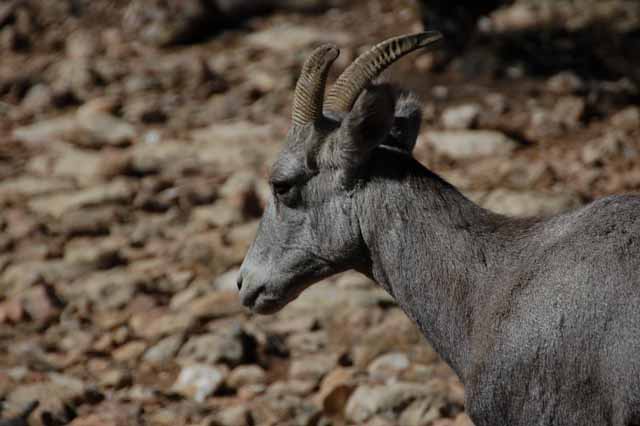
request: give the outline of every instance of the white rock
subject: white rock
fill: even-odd
[[[400,383],[382,386],[371,386],[365,385],[358,387],[347,403],[345,412],[347,419],[355,423],[360,424],[377,414],[394,411],[418,399],[432,397],[446,392],[446,383],[434,380],[426,384]]]
[[[196,222],[204,224],[204,225],[218,228],[225,227],[236,224],[242,221],[244,215],[240,207],[227,202],[224,200],[219,200],[211,205],[197,207],[192,211],[193,218]]]
[[[550,193],[534,191],[514,191],[502,189],[498,189],[487,194],[485,198],[480,200],[480,204],[484,207],[495,212],[506,215],[524,217],[541,215],[542,216],[557,214],[577,207],[581,205],[580,197],[573,193]]]
[[[620,129],[627,130],[636,130],[640,129],[640,108],[636,106],[631,106],[633,107],[628,107],[618,112],[611,117],[611,124]]]
[[[384,380],[397,378],[401,372],[409,368],[410,362],[406,354],[399,352],[393,352],[380,356],[371,362],[367,370],[371,378]]]
[[[247,385],[261,385],[266,383],[267,379],[266,371],[257,365],[248,365],[246,366],[240,366],[235,368],[230,374],[227,380],[227,384],[232,388],[237,389]]]
[[[312,28],[308,26],[296,25],[287,24],[256,32],[249,36],[247,39],[250,44],[266,49],[284,52],[298,51],[310,45],[318,43],[333,43],[337,45],[348,45],[352,38],[346,33],[342,32],[330,31],[320,28]]]
[[[91,109],[80,108],[78,111],[78,123],[81,128],[89,132],[98,144],[117,146],[124,145],[131,142],[136,137],[136,131],[134,127],[127,122],[108,113]]]
[[[42,214],[48,214],[55,217],[59,217],[68,212],[79,208],[111,203],[115,203],[127,201],[132,195],[132,188],[124,181],[116,180],[112,182],[77,191],[66,193],[40,197],[29,203],[29,206],[32,210]]]
[[[60,138],[77,128],[77,123],[75,117],[67,115],[48,120],[42,121],[26,126],[17,128],[13,132],[13,137],[21,141],[36,143],[39,142],[46,143]]]
[[[168,361],[174,358],[174,357],[179,350],[183,342],[183,337],[180,333],[170,336],[163,339],[153,346],[148,349],[145,353],[143,359],[147,362],[160,364]]]
[[[480,106],[476,104],[466,104],[448,108],[443,111],[442,118],[442,123],[445,128],[450,129],[468,129],[474,126],[475,122],[476,122],[481,111]]]
[[[198,402],[203,402],[206,398],[214,393],[220,386],[223,382],[227,373],[224,369],[216,368],[202,364],[193,364],[182,369],[176,381],[172,387],[172,390],[178,393],[191,398]]]
[[[513,151],[516,146],[516,142],[500,132],[488,130],[477,130],[473,131],[465,130],[454,130],[450,131],[428,131],[423,134],[425,139],[438,153],[454,159],[466,159],[483,156],[496,155],[505,155]]]

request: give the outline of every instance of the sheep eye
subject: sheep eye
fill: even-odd
[[[287,182],[273,182],[272,185],[274,193],[279,196],[284,196],[290,192],[293,186],[291,183]]]

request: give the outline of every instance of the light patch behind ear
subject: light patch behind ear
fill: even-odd
[[[417,97],[411,93],[405,93],[400,96],[395,108],[395,115],[392,127],[382,145],[392,147],[406,152],[411,153],[416,143],[420,128],[422,117],[422,106]]]

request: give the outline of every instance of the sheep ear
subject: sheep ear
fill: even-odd
[[[422,108],[420,102],[414,95],[408,94],[401,97],[396,104],[395,115],[392,127],[382,144],[391,147],[411,153],[415,147],[420,128],[422,117]]]
[[[394,90],[388,85],[380,84],[368,88],[361,94],[352,109],[343,120],[341,126],[341,149],[343,157],[348,157],[352,162],[361,163],[367,159],[371,151],[383,142],[388,136],[394,122],[395,98]]]

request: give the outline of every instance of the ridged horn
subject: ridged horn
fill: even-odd
[[[339,49],[335,46],[331,44],[326,44],[316,48],[305,62],[302,69],[301,74],[296,85],[292,113],[292,120],[295,125],[303,125],[316,120],[320,118],[322,114],[325,86],[328,73],[331,65],[339,55]]]
[[[428,46],[442,39],[442,33],[435,31],[429,31],[420,33],[395,37],[381,42],[357,58],[342,74],[330,90],[327,96],[326,108],[331,111],[342,112],[349,112],[360,94],[373,79],[394,62],[403,56],[417,49]]]

